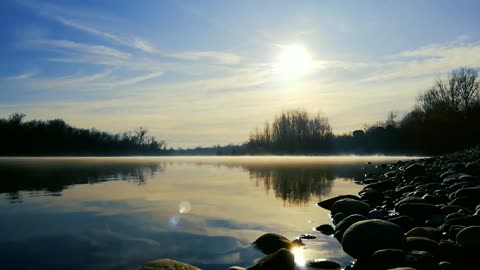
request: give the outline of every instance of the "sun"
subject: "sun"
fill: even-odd
[[[314,61],[310,53],[304,46],[297,44],[290,45],[280,45],[280,50],[276,61],[273,67],[274,71],[280,76],[285,79],[297,79],[306,75],[312,71],[314,67]]]

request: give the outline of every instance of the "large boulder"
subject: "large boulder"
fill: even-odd
[[[157,260],[149,262],[142,266],[139,270],[200,270],[197,267],[170,259],[159,259],[161,260]]]
[[[357,222],[350,226],[343,235],[342,246],[346,253],[355,258],[370,257],[377,251],[383,249],[402,249],[405,245],[405,236],[401,228],[397,225],[387,221],[376,219],[371,219]]]
[[[287,238],[281,235],[273,233],[268,233],[261,236],[256,240],[252,244],[258,249],[265,254],[270,254],[274,253],[280,249],[284,248],[286,249],[290,249],[296,246],[296,244],[291,241]]]
[[[278,250],[274,253],[266,256],[258,261],[256,265],[248,268],[248,270],[294,270],[295,266],[294,255],[287,249],[283,248]]]
[[[334,215],[338,213],[343,213],[348,216],[353,214],[357,214],[361,215],[366,216],[372,209],[369,205],[361,201],[352,199],[341,199],[334,203],[331,210],[331,214]]]

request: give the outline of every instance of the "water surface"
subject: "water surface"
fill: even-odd
[[[145,262],[161,258],[171,258],[192,264],[204,269],[226,269],[232,265],[250,266],[263,255],[249,245],[265,232],[275,232],[293,239],[304,233],[312,233],[319,237],[315,240],[305,240],[306,246],[302,252],[305,259],[324,258],[334,259],[345,265],[351,261],[334,238],[311,231],[318,225],[330,222],[328,212],[314,205],[319,200],[341,194],[356,194],[362,187],[353,182],[362,178],[365,173],[374,169],[375,163],[392,162],[405,158],[394,157],[155,157],[139,158],[0,158],[0,260],[2,269],[103,269],[136,269]],[[364,168],[366,160],[374,163]]]

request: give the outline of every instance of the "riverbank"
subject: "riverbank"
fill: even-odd
[[[477,266],[476,254],[480,248],[480,145],[470,149],[436,157],[395,163],[373,174],[368,174],[362,182],[365,186],[358,196],[354,195],[339,196],[319,202],[318,205],[330,211],[335,227],[333,234],[342,245],[344,251],[357,260],[350,269],[390,269],[398,267],[410,267],[416,269],[463,269]]]

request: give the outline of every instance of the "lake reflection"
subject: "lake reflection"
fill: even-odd
[[[0,210],[2,214],[0,221],[0,258],[2,269],[135,269],[149,260],[168,257],[190,263],[205,269],[226,269],[232,265],[250,266],[263,255],[248,245],[265,232],[276,232],[293,239],[303,233],[312,233],[312,227],[329,222],[328,213],[313,204],[322,198],[340,194],[357,192],[362,188],[352,182],[366,173],[362,168],[365,161],[383,162],[385,158],[280,158],[276,157],[250,158],[224,158],[198,157],[191,158],[86,158],[0,159]],[[317,234],[319,239],[308,242],[304,251],[307,258],[333,258],[345,264],[351,260],[342,251],[335,239]]]

